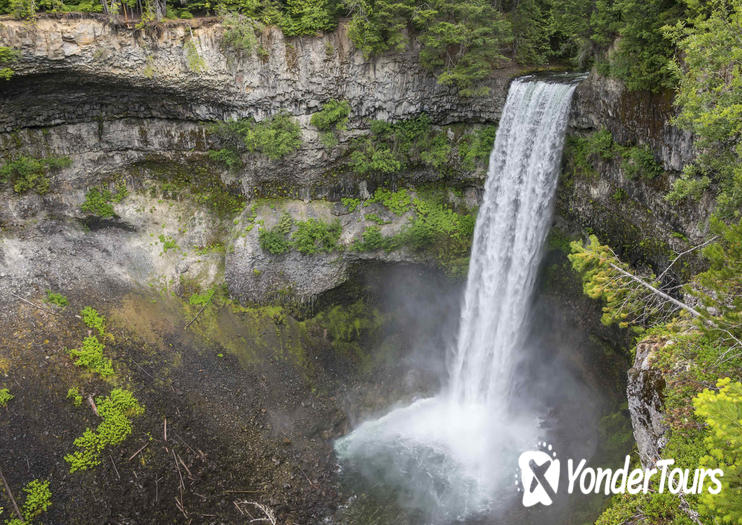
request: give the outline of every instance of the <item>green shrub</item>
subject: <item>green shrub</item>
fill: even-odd
[[[7,407],[7,403],[15,397],[11,393],[10,395],[9,389],[5,388],[1,388],[3,389],[0,389],[0,407],[6,408]]]
[[[47,290],[47,302],[54,304],[64,309],[69,303],[68,299],[63,295],[59,293],[52,292],[51,290]]]
[[[291,243],[288,236],[293,226],[293,219],[285,212],[281,217],[279,224],[271,230],[267,230],[262,227],[259,231],[259,243],[262,249],[274,255],[278,255],[288,252],[291,248]]]
[[[125,184],[121,182],[117,184],[116,193],[111,192],[108,188],[95,187],[89,190],[86,194],[85,200],[81,206],[81,210],[103,218],[109,218],[115,215],[113,208],[112,203],[119,203],[129,194]]]
[[[281,112],[271,118],[257,123],[252,119],[245,119],[218,123],[212,126],[209,130],[221,148],[215,153],[210,152],[210,157],[228,164],[235,164],[241,151],[259,152],[273,160],[279,159],[297,150],[301,145],[301,130],[297,122],[287,113]]]
[[[94,308],[87,306],[81,311],[81,314],[84,322],[89,328],[94,329],[102,336],[105,334],[105,317],[101,316]]]
[[[235,170],[243,166],[241,158],[238,152],[229,148],[223,148],[219,150],[210,150],[208,153],[209,158],[214,161],[222,163],[228,168],[232,170]]]
[[[409,194],[406,189],[403,189],[393,192],[385,188],[377,188],[372,198],[368,199],[367,203],[377,203],[381,204],[397,215],[402,215],[411,209],[412,203],[412,198]]]
[[[621,166],[622,170],[627,177],[632,179],[637,178],[652,179],[659,175],[663,172],[662,166],[656,161],[649,147],[645,145],[643,146],[636,146],[625,148],[622,154],[622,161]]]
[[[724,523],[739,523],[742,519],[742,417],[742,383],[733,381],[729,377],[718,380],[716,387],[719,391],[705,390],[693,399],[696,415],[704,418],[710,429],[705,441],[707,454],[702,457],[700,462],[703,467],[711,469],[721,468],[724,474],[721,480],[722,486],[721,492],[715,495],[705,492],[700,496],[700,501],[709,515],[718,516]]]
[[[114,374],[113,366],[111,360],[103,355],[104,345],[100,342],[96,336],[88,336],[83,341],[81,349],[73,349],[69,351],[70,356],[75,360],[74,365],[84,367],[90,371],[98,374],[102,377],[108,377]]]
[[[320,136],[323,143],[328,147],[332,147],[337,144],[338,140],[336,134],[337,131],[345,130],[351,108],[347,100],[339,101],[332,99],[324,104],[322,110],[312,115],[310,123],[322,132]]]
[[[415,118],[392,123],[377,120],[372,122],[370,135],[356,139],[351,146],[349,167],[358,174],[375,173],[390,174],[418,167],[429,167],[439,170],[448,162],[451,151],[451,146],[444,132],[433,129],[428,114],[422,114]]]
[[[112,390],[109,396],[104,398],[100,397],[95,400],[98,412],[102,420],[95,432],[88,428],[81,436],[75,439],[74,444],[78,449],[64,458],[70,465],[70,472],[73,473],[79,470],[87,470],[101,464],[101,454],[106,447],[120,445],[131,433],[133,428],[131,418],[143,414],[145,410],[130,391],[116,388]]]
[[[20,54],[17,50],[4,46],[0,46],[0,80],[9,80],[13,76],[14,72],[11,66],[18,58]]]
[[[325,223],[317,219],[311,218],[306,221],[300,221],[296,223],[297,228],[292,237],[292,244],[301,254],[314,254],[319,252],[328,253],[337,249],[337,243],[341,234],[341,225],[339,219],[329,224]]]
[[[377,224],[382,225],[387,224],[391,222],[383,219],[376,214],[374,213],[367,213],[364,217],[365,219],[376,223]]]
[[[222,20],[222,26],[224,30],[222,40],[224,46],[232,49],[240,53],[250,54],[256,49],[258,41],[255,30],[261,30],[261,25],[257,22],[243,15],[236,13],[227,13]]]
[[[341,201],[343,205],[345,205],[350,212],[354,212],[360,204],[361,203],[360,199],[354,198],[342,198]]]
[[[41,195],[46,194],[50,187],[49,172],[69,166],[72,161],[67,157],[56,157],[34,158],[21,155],[12,160],[5,163],[0,169],[0,178],[5,182],[9,181],[12,185],[15,192],[21,194],[29,191],[33,191]]]
[[[493,148],[497,127],[493,125],[485,126],[461,138],[458,144],[458,151],[461,164],[464,169],[469,170],[473,170],[479,162],[487,165],[489,157]]]
[[[248,129],[244,136],[245,145],[249,151],[258,151],[273,160],[279,159],[297,150],[301,145],[301,131],[297,122],[286,113],[282,112],[267,120],[255,124]]]
[[[202,306],[206,305],[210,303],[216,291],[216,288],[213,288],[203,293],[195,293],[190,296],[189,300],[189,304],[196,306]]]
[[[69,388],[67,393],[66,398],[72,400],[74,406],[81,406],[83,398],[79,391],[80,390],[76,387]]]

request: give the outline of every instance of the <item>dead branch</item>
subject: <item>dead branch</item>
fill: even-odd
[[[1,470],[0,471],[0,477],[4,484],[7,493],[12,503],[14,509],[17,515],[19,520],[23,521],[23,516],[22,516],[16,501],[13,495],[9,485],[6,479]]]
[[[10,294],[23,302],[43,311],[49,313],[53,315],[59,316],[60,314],[51,310],[47,309],[32,302],[12,292]]]
[[[87,399],[92,409],[96,416],[100,417],[99,413],[98,412],[97,407],[92,396],[93,395],[88,395]]]
[[[134,453],[128,460],[129,461],[131,461],[133,459],[148,446],[149,443],[147,442]]]
[[[700,244],[682,252],[678,254],[662,273],[658,276],[657,280],[661,280],[662,278],[679,259],[683,256],[707,245],[714,241],[718,238],[718,235],[715,235],[706,241]]]
[[[205,309],[208,304],[209,303],[205,303],[199,311],[194,318],[185,325],[184,330],[187,330],[193,322],[195,322],[200,315]]]

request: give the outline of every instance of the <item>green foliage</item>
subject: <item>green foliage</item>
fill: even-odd
[[[243,15],[236,13],[228,13],[222,18],[223,36],[222,45],[239,53],[251,54],[256,50],[258,43],[256,32],[261,29],[261,24]]]
[[[37,8],[35,0],[9,0],[9,11],[13,17],[13,18],[30,20],[36,18]]]
[[[296,222],[297,229],[292,236],[292,246],[301,253],[306,255],[320,252],[329,253],[336,249],[341,232],[341,223],[337,220],[329,224],[313,218],[303,221]]]
[[[742,340],[742,258],[742,218],[735,224],[728,225],[716,218],[712,218],[710,226],[712,232],[718,235],[718,241],[704,248],[703,254],[709,265],[708,270],[696,276],[696,285],[687,290],[701,302],[697,309],[704,315],[704,321],[699,324],[699,328],[732,346],[742,346],[738,343],[734,345],[730,337]],[[711,324],[705,321],[713,320]]]
[[[369,213],[365,214],[364,219],[367,220],[374,222],[377,224],[382,225],[391,222],[383,219],[376,214],[374,213]]]
[[[160,234],[158,238],[159,241],[162,245],[162,253],[165,254],[170,250],[174,250],[178,248],[177,242],[173,237],[164,235],[165,234]]]
[[[222,148],[216,152],[210,152],[210,157],[223,162],[231,167],[236,166],[240,151],[260,152],[272,160],[277,160],[297,150],[301,145],[301,131],[297,122],[287,113],[281,112],[269,119],[257,123],[251,119],[246,119],[220,123],[212,127],[210,131]]]
[[[206,63],[199,53],[196,43],[192,36],[184,45],[184,52],[187,65],[190,71],[196,73],[200,73],[206,70]]]
[[[383,205],[396,215],[402,215],[411,209],[412,205],[412,198],[406,189],[403,189],[393,192],[385,188],[379,187],[371,198],[366,201],[368,203],[378,203]]]
[[[14,159],[6,162],[0,168],[0,180],[11,183],[16,193],[25,193],[29,191],[33,191],[41,195],[46,194],[50,187],[49,172],[69,166],[72,161],[67,157],[52,157],[36,158],[20,155]]]
[[[374,333],[382,326],[383,318],[377,310],[370,308],[361,300],[349,305],[337,305],[317,315],[314,320],[321,326],[326,329],[336,349],[349,348],[348,343],[358,342],[361,338]]]
[[[78,387],[72,387],[68,389],[66,397],[68,399],[72,399],[73,405],[78,407],[81,406],[83,398],[79,391]]]
[[[739,523],[742,519],[742,382],[732,382],[729,377],[718,380],[716,387],[719,391],[705,390],[693,399],[693,404],[697,415],[705,419],[709,429],[705,442],[707,453],[701,459],[700,464],[709,469],[720,468],[723,472],[721,493],[715,495],[705,492],[700,496],[700,503],[707,514],[715,516],[722,523]]]
[[[329,0],[286,0],[285,5],[285,13],[280,24],[282,30],[287,36],[312,35],[325,31],[329,31],[335,28],[337,24],[337,20],[335,16],[335,6],[333,1]]]
[[[418,39],[422,45],[419,56],[423,65],[437,72],[438,83],[457,87],[461,96],[480,96],[488,93],[488,88],[479,85],[489,75],[494,68],[506,61],[503,52],[504,46],[512,41],[511,24],[487,0],[433,0],[422,5],[416,9],[412,20],[416,29],[420,31]]]
[[[628,178],[638,178],[653,179],[663,172],[662,166],[656,161],[649,147],[645,146],[638,146],[623,148],[622,157],[621,169]]]
[[[14,395],[10,394],[9,389],[7,388],[4,388],[0,389],[0,407],[7,408],[7,403],[14,398]]]
[[[43,481],[35,479],[27,483],[23,490],[25,496],[25,500],[21,509],[24,520],[29,523],[46,511],[51,505],[51,493],[48,480]]]
[[[69,303],[68,299],[63,295],[59,293],[53,292],[51,290],[47,290],[47,296],[46,300],[50,303],[58,306],[64,309]]]
[[[108,397],[99,397],[95,400],[98,412],[102,420],[94,432],[89,428],[79,437],[75,439],[74,444],[78,449],[64,458],[70,465],[70,472],[73,473],[79,470],[88,470],[100,464],[102,451],[107,447],[115,446],[123,442],[131,433],[133,429],[131,418],[143,414],[145,410],[130,391],[116,388],[112,390]]]
[[[346,100],[340,101],[333,99],[324,104],[322,110],[312,115],[310,123],[322,132],[321,139],[326,146],[331,147],[337,144],[337,140],[336,131],[346,130],[346,126],[351,109],[350,105]]]
[[[404,49],[408,42],[407,25],[412,25],[418,32],[417,38],[421,45],[419,56],[422,63],[430,69],[436,71],[440,83],[457,87],[463,96],[484,94],[487,90],[477,85],[498,65],[504,61],[503,51],[505,45],[511,41],[510,23],[491,4],[483,0],[468,0],[461,2],[450,0],[435,0],[423,4],[410,0],[351,0],[346,3],[353,16],[349,26],[349,35],[355,46],[363,51],[367,57],[387,51]]]
[[[291,248],[291,242],[288,237],[293,225],[293,220],[290,215],[284,213],[279,222],[273,229],[269,230],[262,228],[259,229],[259,244],[263,250],[274,255],[279,255],[288,252]]]
[[[474,170],[478,163],[483,163],[487,165],[494,143],[497,127],[493,125],[489,125],[481,128],[471,133],[465,135],[458,143],[458,153],[461,160],[462,167],[466,170]]]
[[[360,199],[354,198],[342,198],[341,201],[344,206],[346,206],[349,212],[354,212],[360,204],[361,203]]]
[[[109,218],[115,215],[112,204],[120,202],[128,195],[128,191],[124,183],[120,181],[117,185],[115,194],[107,188],[95,187],[91,189],[86,193],[85,200],[81,206],[81,210],[103,218]]]
[[[445,132],[433,129],[428,114],[422,114],[415,118],[394,123],[379,121],[372,121],[370,135],[356,139],[351,147],[350,168],[358,174],[376,173],[391,174],[419,167],[429,167],[440,171],[447,162],[452,149]]]
[[[637,319],[648,322],[662,313],[661,306],[647,306],[646,301],[646,290],[621,271],[629,271],[628,266],[621,262],[609,247],[601,244],[595,235],[591,235],[586,245],[577,240],[570,243],[571,252],[568,256],[574,270],[581,275],[583,282],[583,292],[592,299],[602,299],[604,303],[601,321],[607,325],[615,323],[624,328],[628,327],[633,323],[641,324]],[[657,287],[658,283],[654,281],[654,276],[646,276],[645,281]],[[641,326],[633,327],[638,330]]]
[[[380,250],[391,251],[399,247],[399,238],[395,237],[386,237],[382,234],[379,226],[371,226],[366,228],[363,232],[360,240],[356,239],[350,248],[355,251],[363,252]]]
[[[111,360],[103,355],[104,345],[100,342],[96,336],[88,336],[83,341],[81,349],[73,349],[69,351],[70,356],[75,360],[74,365],[84,367],[90,371],[98,374],[102,377],[108,377],[114,374],[113,366]]]
[[[717,210],[724,218],[738,218],[742,213],[742,120],[742,46],[738,40],[742,29],[742,3],[738,0],[719,0],[701,9],[698,3],[697,14],[690,24],[679,23],[667,33],[676,41],[682,57],[682,63],[675,64],[680,80],[675,104],[681,109],[674,123],[693,132],[697,140],[696,145],[700,152],[694,165],[686,166],[684,177],[678,180],[669,198],[673,202],[689,197],[695,199],[712,180],[718,183]]]
[[[20,55],[18,51],[10,47],[0,46],[0,79],[9,80],[13,76],[14,72],[11,66],[17,60]]]
[[[671,42],[661,30],[666,24],[675,24],[683,14],[682,4],[675,0],[616,0],[614,7],[619,17],[619,38],[615,52],[610,57],[612,74],[622,79],[630,90],[644,90],[657,92],[675,87],[676,82],[675,70],[671,65],[674,50]]]
[[[189,304],[196,306],[204,306],[209,304],[212,300],[216,291],[216,288],[212,288],[202,293],[194,293],[190,296],[189,300]]]
[[[84,322],[89,328],[94,329],[98,332],[100,336],[105,336],[105,317],[101,316],[94,308],[87,306],[81,311],[81,314]]]

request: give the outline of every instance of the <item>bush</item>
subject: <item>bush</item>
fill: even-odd
[[[649,147],[645,145],[626,148],[622,154],[622,158],[621,169],[628,178],[642,178],[650,180],[663,173],[662,166],[656,161]]]
[[[52,292],[51,290],[47,290],[47,302],[54,304],[64,309],[69,303],[68,299],[63,295],[59,293]]]
[[[338,140],[336,134],[337,131],[345,130],[349,115],[351,110],[350,105],[346,100],[340,101],[333,99],[323,105],[322,110],[312,115],[310,123],[322,132],[320,136],[322,141],[327,147],[331,147],[337,144]]]
[[[112,193],[109,189],[105,188],[95,187],[89,190],[86,194],[85,200],[81,206],[81,210],[103,218],[109,218],[115,215],[112,204],[120,202],[128,195],[128,191],[124,183],[117,183],[116,193]]]
[[[69,166],[72,161],[67,157],[55,157],[35,158],[24,156],[20,156],[6,163],[0,169],[0,177],[3,181],[12,183],[15,192],[21,194],[29,191],[33,191],[41,195],[46,194],[50,189],[49,171],[56,170]]]
[[[281,218],[278,225],[271,230],[267,230],[262,227],[259,231],[259,244],[263,250],[272,254],[277,255],[285,253],[289,251],[291,247],[291,243],[288,237],[293,225],[293,221],[289,214],[284,213]]]
[[[329,224],[325,223],[317,219],[311,218],[306,221],[301,221],[296,223],[297,228],[292,237],[293,246],[301,253],[306,255],[320,252],[329,253],[336,249],[341,232],[341,223],[337,220]]]
[[[255,124],[248,129],[244,136],[245,145],[249,151],[258,151],[273,160],[279,159],[297,150],[301,145],[301,131],[297,122],[286,113],[282,112],[270,119]]]
[[[17,50],[4,46],[0,46],[0,80],[8,80],[14,75],[14,70],[10,67],[18,58],[20,54]]]
[[[742,382],[732,382],[728,377],[719,380],[716,385],[719,391],[705,390],[693,399],[696,414],[705,419],[710,431],[705,439],[707,454],[700,459],[701,466],[711,469],[721,468],[723,472],[721,493],[715,495],[705,492],[700,496],[700,502],[709,515],[717,516],[723,523],[740,523],[742,519],[742,421],[739,416],[742,411]]]
[[[372,197],[366,202],[371,203],[377,203],[381,204],[387,208],[393,213],[397,215],[402,215],[411,209],[412,203],[412,198],[405,188],[398,191],[393,192],[385,188],[377,188]]]
[[[240,53],[251,54],[256,49],[258,41],[255,30],[261,30],[261,25],[253,20],[243,15],[236,13],[227,13],[222,20],[222,25],[224,29],[223,38],[223,47],[228,47]]]
[[[493,125],[486,126],[466,135],[459,141],[458,150],[461,166],[467,170],[472,170],[476,167],[477,163],[483,163],[487,165],[489,157],[493,148],[497,127]]]
[[[69,351],[70,356],[75,360],[74,365],[84,367],[90,371],[98,374],[102,377],[107,377],[112,376],[114,372],[111,360],[103,355],[104,345],[100,342],[96,336],[88,336],[83,341],[83,346],[79,349],[73,349]]]

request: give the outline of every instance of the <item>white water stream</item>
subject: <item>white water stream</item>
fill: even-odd
[[[549,228],[571,98],[576,84],[527,79],[512,81],[491,155],[483,200],[477,219],[457,344],[449,360],[449,385],[437,397],[420,400],[363,424],[335,443],[341,464],[349,464],[373,480],[399,487],[411,506],[428,510],[436,521],[457,519],[493,508],[504,486],[510,492],[514,472],[502,467],[515,461],[520,451],[535,444],[539,415],[516,413],[510,409],[516,381],[516,367],[527,325],[529,307],[543,246]]]

